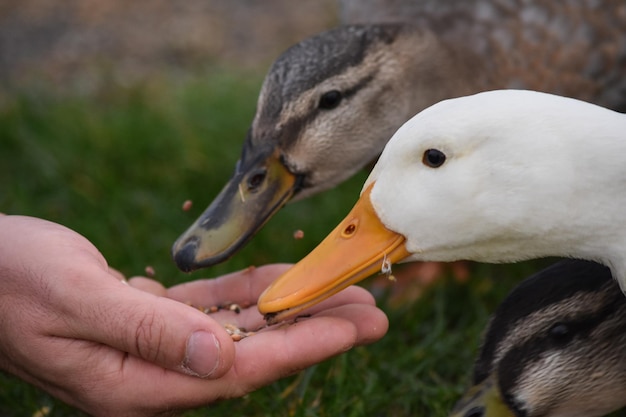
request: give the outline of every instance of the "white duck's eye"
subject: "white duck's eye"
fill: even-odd
[[[343,97],[342,93],[337,90],[332,90],[323,94],[320,98],[318,105],[320,109],[328,110],[336,108],[340,103]]]
[[[436,149],[428,149],[424,152],[422,162],[429,167],[436,168],[440,167],[444,163],[446,159],[446,155],[442,152]]]

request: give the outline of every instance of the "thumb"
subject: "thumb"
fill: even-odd
[[[221,326],[203,313],[187,305],[136,289],[120,281],[120,276],[109,268],[103,256],[86,238],[63,226],[40,219],[21,216],[0,216],[0,251],[3,257],[2,267],[12,279],[3,276],[3,292],[27,299],[33,311],[42,315],[33,325],[42,336],[56,336],[96,342],[136,356],[163,367],[198,376],[216,378],[222,376],[232,366],[235,351],[232,340]],[[124,360],[126,355],[117,355]]]
[[[97,280],[103,285],[98,290],[89,289],[69,313],[70,321],[70,333],[64,336],[99,342],[166,368],[204,378],[218,378],[224,375],[232,365],[235,353],[233,341],[220,324],[196,309],[182,303],[141,291],[109,277],[109,280]]]

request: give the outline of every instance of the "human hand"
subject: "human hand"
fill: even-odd
[[[254,305],[237,315],[223,311],[211,316],[178,301],[188,301],[197,305],[221,304],[226,301],[242,304],[254,304],[261,290],[288,266],[274,265],[235,273],[216,280],[202,280],[165,289],[154,281],[140,278],[130,280],[130,286],[120,280],[119,274],[111,270],[98,250],[82,236],[62,226],[42,220],[19,216],[0,216],[0,367],[93,415],[158,415],[208,404],[219,399],[236,397],[360,344],[371,342],[381,337],[387,331],[387,320],[366,291],[354,286],[311,310],[312,317],[287,326],[277,326],[260,332],[237,343],[233,342],[220,323],[226,321],[239,326],[253,328],[263,322]]]

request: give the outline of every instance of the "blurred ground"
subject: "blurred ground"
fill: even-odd
[[[4,87],[36,81],[94,89],[101,79],[103,71],[117,82],[127,84],[164,72],[183,73],[202,69],[212,65],[264,71],[284,49],[305,37],[336,25],[338,12],[335,0],[300,0],[296,3],[289,0],[187,0],[183,1],[155,0],[124,1],[120,0],[0,0],[0,79]]]

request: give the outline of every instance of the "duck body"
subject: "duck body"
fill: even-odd
[[[626,115],[578,100],[537,92],[517,90],[498,90],[440,102],[418,114],[400,128],[389,142],[366,182],[360,199],[348,215],[315,250],[269,287],[259,300],[259,308],[263,313],[295,312],[379,270],[381,264],[409,260],[432,261],[475,260],[481,262],[509,262],[549,256],[570,257],[595,261],[610,267],[614,276],[623,288],[626,280],[626,166],[622,161],[626,151]],[[312,270],[318,278],[311,279]]]
[[[626,6],[620,1],[607,0],[590,4],[582,0],[568,3],[540,2],[452,2],[436,7],[430,1],[416,7],[398,23],[398,16],[381,16],[377,22],[345,25],[305,40],[287,50],[271,67],[262,86],[254,118],[233,176],[210,206],[173,246],[173,257],[180,268],[188,271],[221,262],[237,251],[283,205],[333,187],[346,179],[377,157],[395,130],[417,112],[441,100],[499,88],[530,88],[576,97],[616,109],[626,109]]]
[[[540,417],[592,417],[601,416],[626,405],[626,399],[623,394],[626,389],[626,302],[608,268],[594,262],[578,260],[564,260],[526,279],[510,293],[498,308],[489,322],[473,372],[473,387],[469,389],[451,413],[451,417]]]

